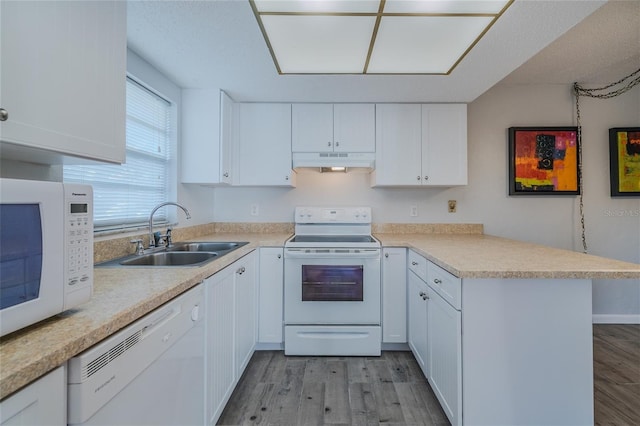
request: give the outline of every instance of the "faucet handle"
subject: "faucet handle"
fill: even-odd
[[[165,245],[167,248],[172,247],[172,228],[168,227],[165,236]]]
[[[135,239],[130,241],[131,242],[129,243],[136,244],[136,253],[137,255],[141,255],[144,254],[144,250],[143,241],[142,239]]]

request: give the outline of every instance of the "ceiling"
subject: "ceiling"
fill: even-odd
[[[257,23],[248,0],[209,0],[205,1],[128,1],[128,42],[130,48],[183,88],[225,89],[235,101],[344,102],[471,102],[495,84],[531,84],[608,83],[618,79],[640,67],[640,0],[588,0],[574,1],[546,0],[516,0],[450,75],[279,75]]]

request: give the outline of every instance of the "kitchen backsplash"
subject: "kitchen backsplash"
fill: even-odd
[[[377,234],[422,234],[426,233],[451,234],[483,234],[483,224],[446,223],[374,223],[372,226],[372,233]]]
[[[173,229],[173,241],[186,241],[214,234],[273,233],[294,234],[294,224],[285,222],[269,223],[254,223],[220,222]],[[483,234],[483,224],[438,224],[374,223],[371,228],[373,233],[415,234],[420,233],[450,233]],[[137,235],[129,235],[125,237],[96,240],[94,244],[94,263],[98,263],[133,254],[135,247],[130,240],[142,239],[146,247],[148,243],[148,234],[145,232]]]

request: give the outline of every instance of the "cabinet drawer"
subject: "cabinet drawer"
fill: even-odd
[[[422,256],[411,250],[409,250],[408,257],[408,268],[424,281],[427,282],[427,260]]]
[[[461,310],[461,279],[456,277],[440,267],[431,262],[427,262],[427,275],[428,277],[427,284],[457,310]]]

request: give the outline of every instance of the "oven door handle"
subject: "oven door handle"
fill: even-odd
[[[297,259],[305,258],[309,259],[324,258],[380,258],[380,249],[369,249],[371,250],[363,249],[353,250],[329,249],[331,250],[322,249],[315,251],[312,249],[285,249],[285,258],[299,258]]]

